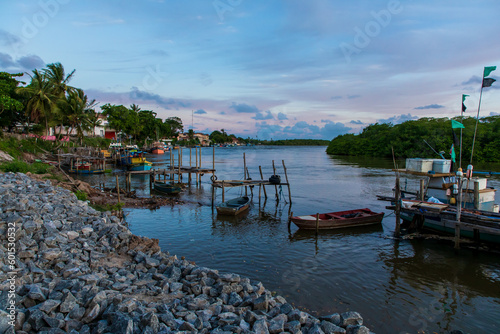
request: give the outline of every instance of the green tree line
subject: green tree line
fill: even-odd
[[[397,125],[376,123],[368,126],[359,134],[346,134],[335,137],[329,144],[326,153],[334,155],[365,156],[382,157],[392,157],[393,150],[395,158],[438,158],[437,154],[428,146],[430,146],[437,152],[443,151],[446,158],[450,158],[450,152],[451,146],[454,142],[453,131],[455,135],[455,150],[458,162],[460,139],[460,129],[452,129],[450,118],[422,118],[421,119],[408,121]],[[500,116],[480,117],[474,147],[473,162],[500,162]],[[462,161],[468,163],[470,159],[476,122],[476,117],[465,117],[464,119],[454,118],[454,120],[462,122],[464,126],[462,130]]]
[[[45,131],[45,135],[49,133],[49,128],[57,129],[55,134],[59,137],[71,133],[74,129],[81,142],[86,132],[95,135],[92,130],[102,122],[96,109],[97,102],[87,96],[83,90],[69,85],[70,80],[74,77],[75,69],[67,75],[62,63],[53,63],[40,70],[36,69],[29,73],[30,81],[28,85],[16,79],[24,74],[12,74],[5,72],[0,72],[0,126],[10,131],[20,125],[24,126],[26,130],[38,133]],[[128,108],[122,105],[105,104],[101,108],[103,114],[107,116],[110,127],[115,129],[126,138],[133,138],[137,140],[153,140],[164,137],[175,137],[183,128],[181,119],[177,117],[171,117],[163,121],[153,111],[143,110],[138,106],[133,104]]]

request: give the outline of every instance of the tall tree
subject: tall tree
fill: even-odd
[[[20,82],[13,77],[19,77],[23,75],[22,73],[16,74],[12,74],[5,72],[0,72],[0,127],[8,127],[9,131],[16,125],[16,122],[20,122],[24,119],[22,114],[24,106],[20,97],[16,94],[16,90]]]
[[[27,99],[26,110],[27,114],[33,122],[38,123],[44,120],[47,136],[49,133],[49,120],[52,120],[53,112],[58,97],[53,94],[53,86],[51,82],[44,73],[34,69],[32,75],[28,74],[31,78],[31,82],[28,86],[16,88],[16,92]]]
[[[94,108],[96,104],[95,100],[89,100],[82,89],[75,89],[74,90],[70,90],[64,99],[60,100],[59,105],[60,110],[66,115],[69,125],[68,134],[73,129],[77,130],[77,135],[82,144],[85,133],[91,129],[91,123],[88,116],[95,112],[93,108]]]
[[[68,82],[70,81],[76,71],[74,70],[69,74],[65,76],[65,71],[63,65],[60,63],[53,63],[46,66],[48,67],[43,70],[44,74],[50,82],[52,86],[52,93],[58,97],[63,98],[66,93],[75,88],[68,86]]]

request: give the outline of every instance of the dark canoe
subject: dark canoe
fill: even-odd
[[[223,215],[236,215],[248,209],[250,204],[250,198],[245,196],[226,201],[217,205],[216,206],[217,213]]]
[[[318,229],[332,229],[363,226],[380,224],[385,213],[376,213],[367,208],[360,209],[343,211],[319,214]],[[291,217],[291,221],[300,229],[316,229],[316,215],[307,215],[305,216],[297,216]]]
[[[183,189],[179,186],[178,185],[161,182],[155,181],[154,184],[154,190],[167,194],[177,194],[181,192],[182,190]]]

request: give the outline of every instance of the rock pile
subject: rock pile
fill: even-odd
[[[237,275],[197,266],[185,260],[161,251],[157,240],[134,236],[117,218],[94,210],[69,191],[52,186],[50,182],[36,181],[23,174],[0,174],[0,276],[0,333],[180,333],[283,333],[369,333],[359,313],[349,312],[316,318],[293,307],[282,297],[272,295],[262,284]],[[16,276],[15,293],[17,311],[13,329],[8,306],[11,298],[9,278]],[[15,251],[8,247],[9,227],[15,227]],[[15,264],[11,267],[9,254],[15,252]]]

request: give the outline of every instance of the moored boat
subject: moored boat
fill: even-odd
[[[380,213],[374,212],[367,208],[359,209],[318,214],[318,220],[316,215],[293,216],[289,219],[300,229],[336,229],[340,228],[364,226],[371,225],[380,224],[385,213]]]
[[[151,147],[150,153],[151,152],[153,154],[164,154],[165,152],[164,145],[162,143],[158,142],[154,142]]]
[[[176,184],[167,183],[163,182],[155,181],[153,185],[154,189],[154,190],[167,194],[177,194],[181,192],[182,191],[182,187],[180,185]]]
[[[216,206],[217,213],[221,215],[237,215],[242,212],[248,209],[249,209],[250,203],[250,198],[246,196],[243,196],[220,203]]]

